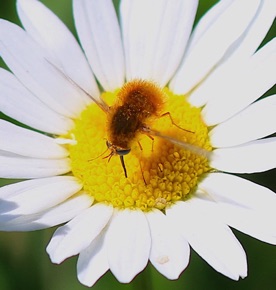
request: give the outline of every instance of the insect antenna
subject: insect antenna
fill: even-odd
[[[75,82],[72,78],[67,75],[58,67],[47,59],[45,57],[46,62],[50,64],[56,71],[73,85],[83,92],[86,95],[91,99],[106,113],[109,111],[109,106],[101,99],[99,100],[95,98],[84,89]]]
[[[106,150],[96,157],[92,158],[88,160],[89,162],[95,160],[100,157],[104,155],[109,149],[108,147]],[[102,158],[104,159],[107,157]],[[106,156],[109,157],[109,156],[110,155]]]

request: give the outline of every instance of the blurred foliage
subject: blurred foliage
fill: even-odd
[[[126,290],[137,289],[166,290],[195,289],[199,290],[208,289],[217,290],[215,289],[255,290],[259,289],[274,290],[276,283],[276,251],[275,247],[261,242],[236,231],[235,233],[247,252],[249,273],[248,277],[237,282],[229,279],[218,273],[214,270],[194,252],[192,252],[190,264],[178,280],[174,281],[167,280],[149,264],[146,269],[135,278],[132,283],[124,285],[119,283],[110,272],[103,276],[92,289],[99,290],[99,289]],[[60,265],[55,265],[51,263],[46,253],[45,249],[55,229],[25,233],[0,233],[0,290],[23,290],[27,289],[46,290],[57,290],[61,289],[72,290],[88,289],[79,283],[76,276],[76,257],[69,259]],[[61,18],[75,35],[75,29],[73,24],[71,0],[43,0],[43,2]],[[16,23],[20,23],[16,14],[15,0],[2,1],[0,3],[0,17]],[[244,176],[258,183],[267,186],[275,191],[275,170],[263,173]],[[205,13],[207,9],[217,2],[216,0],[200,0],[196,21]],[[275,36],[275,22],[263,43]],[[9,180],[2,180],[0,184],[2,185],[15,181]],[[114,0],[116,6],[120,1]],[[275,87],[270,93],[275,93]],[[5,67],[2,61],[0,66]]]

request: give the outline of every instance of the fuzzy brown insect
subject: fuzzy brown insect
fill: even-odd
[[[138,133],[150,134],[150,130],[149,125],[154,119],[160,115],[164,105],[164,96],[161,90],[155,85],[153,83],[140,80],[135,80],[124,85],[117,95],[117,99],[114,105],[110,107],[107,112],[107,128],[108,138],[107,145],[110,150],[110,154],[107,156],[110,158],[114,155],[119,155],[120,157],[122,166],[127,178],[127,174],[124,162],[123,156],[130,152],[133,141],[135,140]]]
[[[139,133],[145,134],[152,139],[156,136],[191,151],[196,154],[209,158],[210,156],[210,152],[194,145],[190,144],[163,134],[151,128],[152,122],[157,118],[167,116],[171,119],[172,124],[185,131],[191,132],[180,127],[174,122],[169,112],[162,113],[166,101],[166,97],[162,90],[157,85],[152,82],[137,79],[126,83],[119,91],[114,105],[109,106],[101,99],[96,99],[88,93],[57,67],[53,64],[47,61],[67,79],[74,85],[91,98],[107,115],[107,139],[106,143],[110,152],[106,157],[109,161],[114,155],[119,155],[124,172],[126,178],[127,176],[127,172],[124,160],[124,156],[130,153],[132,145]]]

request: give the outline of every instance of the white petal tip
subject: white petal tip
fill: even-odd
[[[64,260],[65,259],[61,259],[57,257],[56,257],[53,255],[51,255],[49,254],[50,259],[53,264],[61,264]]]
[[[60,256],[57,252],[56,254],[55,250],[51,247],[51,244],[49,244],[46,249],[47,254],[48,254],[50,259],[53,264],[60,264],[66,259],[61,257]]]

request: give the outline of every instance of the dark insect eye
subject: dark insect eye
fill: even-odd
[[[116,149],[116,153],[120,156],[122,156],[126,155],[130,153],[131,149]]]
[[[126,149],[115,146],[111,143],[108,141],[106,141],[106,144],[109,149],[112,149],[114,155],[115,151],[117,155],[122,156],[126,155],[130,153],[131,149]]]

